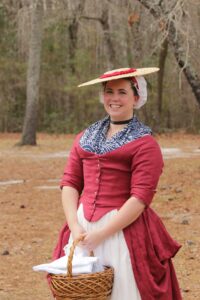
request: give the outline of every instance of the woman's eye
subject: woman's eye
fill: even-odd
[[[120,91],[120,94],[126,94],[126,92],[124,91]]]
[[[110,90],[105,91],[106,94],[112,94],[112,91]]]

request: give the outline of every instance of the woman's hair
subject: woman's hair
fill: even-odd
[[[136,88],[132,79],[133,78],[122,78],[125,80],[129,81],[131,85],[131,87],[133,91],[134,96],[138,96],[139,98],[139,94],[137,88]],[[103,89],[104,91],[107,83],[107,82],[108,81],[102,83]]]
[[[130,82],[132,90],[133,90],[134,96],[138,96],[139,98],[139,94],[137,88],[136,88],[132,79],[133,78],[123,78],[126,80]]]

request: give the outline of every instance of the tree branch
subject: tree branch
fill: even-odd
[[[91,20],[98,21],[102,23],[102,19],[98,17],[82,16],[80,16],[80,19],[84,19]]]
[[[176,25],[176,9],[181,9],[183,16],[185,13],[183,10],[183,0],[179,0],[174,7],[170,9],[170,12],[166,10],[164,11],[161,10],[158,4],[152,4],[152,0],[138,0],[144,7],[148,9],[151,14],[157,19],[161,19],[163,18],[166,22],[166,26],[167,38],[169,43],[173,48],[174,54],[178,64],[184,73],[188,82],[191,87],[197,101],[200,107],[200,78],[194,70],[193,66],[187,61],[188,59],[187,51],[184,50],[182,46],[182,40],[185,40],[185,38]]]

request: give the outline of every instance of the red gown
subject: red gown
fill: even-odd
[[[147,135],[104,154],[97,154],[85,151],[80,147],[79,142],[81,135],[80,133],[75,140],[66,165],[61,183],[61,187],[66,186],[70,186],[76,189],[80,194],[79,203],[83,203],[84,215],[88,221],[94,222],[100,219],[106,213],[114,209],[119,209],[130,196],[134,196],[144,202],[146,207],[143,213],[131,224],[123,230],[125,239],[129,250],[132,266],[135,278],[142,300],[180,300],[182,299],[178,283],[171,259],[177,252],[181,246],[175,241],[170,236],[157,214],[151,209],[150,204],[156,191],[156,187],[163,168],[163,162],[161,152],[159,146],[152,136]],[[57,245],[53,254],[53,258],[56,259],[64,255],[63,251],[63,247],[67,244],[70,232],[66,223],[60,233]]]

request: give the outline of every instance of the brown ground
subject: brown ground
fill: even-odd
[[[0,209],[1,213],[0,224],[0,300],[29,300],[35,299],[40,300],[51,299],[50,293],[45,280],[43,273],[32,272],[32,266],[50,261],[52,250],[55,244],[59,230],[64,221],[60,198],[60,192],[57,187],[63,170],[66,159],[64,155],[69,149],[74,136],[65,135],[53,136],[42,134],[38,135],[38,147],[13,147],[19,139],[19,134],[0,134]],[[200,241],[199,230],[199,217],[200,209],[199,205],[200,195],[200,136],[178,134],[157,136],[157,140],[162,147],[182,148],[182,157],[172,158],[166,157],[164,174],[162,175],[153,206],[162,218],[171,235],[183,245],[174,261],[183,295],[184,300],[200,299],[200,260],[199,245]],[[22,180],[11,184],[7,185],[7,180]]]

